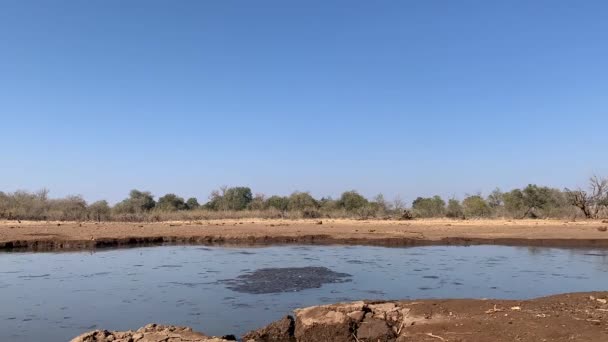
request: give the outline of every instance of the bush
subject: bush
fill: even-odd
[[[49,200],[49,207],[47,217],[48,219],[64,221],[82,221],[88,219],[88,210],[86,201],[81,196],[77,195],[75,196],[69,196],[65,198]]]
[[[318,204],[316,200],[307,192],[294,192],[289,198],[288,204],[288,208],[290,211],[294,210],[298,211],[302,211],[314,209],[316,210],[318,208]]]
[[[233,187],[231,188],[223,187],[218,191],[214,191],[210,196],[210,201],[203,207],[213,210],[244,210],[253,199],[252,190],[248,187]]]
[[[186,203],[183,198],[179,197],[174,194],[167,194],[161,197],[160,197],[156,205],[156,209],[163,211],[173,211],[184,210],[188,208]]]
[[[479,195],[475,195],[473,196],[469,196],[463,200],[463,204],[464,214],[466,218],[480,218],[492,216],[491,215],[492,212],[490,207],[486,201]]]
[[[507,213],[514,217],[519,218],[532,217],[530,218],[545,217],[546,213],[566,205],[566,201],[562,193],[558,190],[545,187],[540,187],[536,185],[530,184],[522,190],[515,189],[503,195],[504,203]]]
[[[252,192],[249,187],[234,187],[226,190],[224,197],[226,204],[227,209],[232,210],[244,210],[247,206],[253,199]]]
[[[281,196],[275,196],[277,195],[269,197],[266,201],[266,207],[276,209],[282,212],[286,211],[288,208],[289,204],[289,200],[287,197]]]
[[[248,205],[248,209],[251,210],[263,210],[267,208],[265,197],[263,194],[256,194]]]
[[[103,220],[110,220],[111,209],[107,201],[102,200],[92,203],[88,208],[89,218],[90,218],[99,222]]]
[[[416,216],[421,217],[440,217],[445,215],[445,201],[439,196],[435,196],[431,198],[425,198],[419,197],[413,201],[412,206]]]
[[[369,204],[368,200],[357,192],[353,190],[349,191],[343,193],[339,201],[339,205],[348,211],[355,211],[368,205]]]
[[[195,210],[199,208],[200,206],[200,205],[197,199],[193,197],[190,197],[186,202],[186,208],[189,210]]]
[[[118,214],[140,214],[146,212],[148,212],[154,208],[156,204],[153,197],[151,193],[146,191],[132,190],[130,193],[128,198],[119,203],[114,207],[114,211]]]
[[[447,207],[446,216],[450,218],[457,218],[464,219],[465,217],[464,210],[461,204],[458,200],[454,199],[449,199]]]

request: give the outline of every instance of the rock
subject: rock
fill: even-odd
[[[396,310],[398,309],[395,304],[396,303],[390,303],[385,303],[372,304],[368,305],[368,307],[371,311],[373,313],[373,317],[381,319],[387,319],[387,315],[388,315],[393,312],[397,315]]]
[[[391,341],[395,341],[396,337],[392,329],[388,326],[386,321],[381,319],[376,318],[366,317],[361,323],[358,328],[357,333],[357,337],[359,341],[387,342]]]
[[[287,316],[282,319],[260,329],[250,332],[243,336],[243,341],[250,342],[295,342],[294,332],[295,334],[295,322],[292,316]]]
[[[365,311],[359,310],[361,311],[356,311],[348,313],[347,316],[348,316],[356,322],[361,322],[365,316]]]
[[[364,305],[362,301],[349,304],[340,304],[319,306],[296,310],[296,321],[295,336],[298,342],[312,342],[323,341],[346,342],[355,341],[355,334],[356,322],[347,314],[356,311],[363,311]]]
[[[105,330],[97,330],[83,334],[71,340],[71,342],[158,342],[162,341],[181,342],[226,342],[229,340],[207,336],[201,333],[195,332],[190,328],[186,327],[157,325],[155,324],[150,324],[135,331],[116,332],[112,332]]]

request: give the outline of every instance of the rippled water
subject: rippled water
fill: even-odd
[[[0,253],[0,341],[65,341],[85,331],[100,328],[115,330],[133,329],[152,322],[190,326],[197,330],[216,335],[240,334],[284,316],[294,308],[346,300],[455,297],[527,298],[565,292],[603,290],[608,289],[608,250],[531,248],[494,246],[401,248],[324,246],[283,246],[260,248],[231,248],[184,246],[166,246],[145,248],[69,253]],[[227,288],[225,280],[262,268],[277,267],[303,267],[320,266],[353,275],[349,282],[335,283],[301,291],[264,294],[238,293]]]

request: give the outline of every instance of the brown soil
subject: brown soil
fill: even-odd
[[[488,342],[587,341],[608,342],[608,292],[566,294],[524,301],[506,300],[436,300],[344,303],[312,307],[295,310],[295,319],[290,316],[245,335],[242,341],[255,342],[315,342],[322,341],[345,342],[415,342]],[[178,336],[175,329],[169,331],[174,339],[155,333],[145,340],[142,333],[128,341],[211,341],[203,335],[198,336],[186,329],[184,336]],[[125,334],[94,331],[74,340],[82,342],[111,341],[107,336],[121,337]]]
[[[166,326],[153,324],[149,324],[141,328],[136,331],[112,332],[105,330],[97,330],[85,333],[71,340],[71,342],[160,342],[227,342],[228,340],[221,338],[213,337],[209,337],[201,333],[195,332],[190,328],[186,327],[170,326]]]
[[[275,220],[250,219],[246,220],[226,220],[152,223],[34,222],[0,221],[0,249],[18,249],[41,250],[113,247],[153,244],[214,244],[259,245],[292,243],[301,244],[359,244],[393,246],[434,245],[459,245],[482,244],[571,247],[608,247],[608,233],[600,230],[607,225],[599,221],[581,221],[573,222],[554,220],[443,220],[386,221],[376,220],[361,221],[355,220]]]

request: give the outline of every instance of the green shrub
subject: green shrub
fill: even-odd
[[[288,207],[289,210],[297,210],[301,211],[315,209],[315,211],[318,207],[318,202],[307,192],[294,192],[289,196]]]
[[[450,199],[449,198],[446,212],[446,216],[450,218],[457,218],[461,219],[465,218],[464,210],[459,200],[454,199]]]
[[[490,207],[486,201],[479,195],[472,195],[474,196],[469,196],[464,199],[462,204],[464,210],[464,214],[466,218],[482,218],[491,216],[492,212]]]
[[[156,204],[154,200],[153,195],[149,192],[145,191],[143,192],[135,189],[130,192],[129,197],[121,202],[114,206],[114,211],[119,214],[138,214],[152,210]]]
[[[353,190],[342,193],[341,197],[339,201],[339,205],[348,211],[355,211],[359,209],[368,205],[369,203],[367,199],[354,190]]]
[[[412,204],[412,208],[416,216],[421,217],[440,217],[445,215],[445,201],[439,196],[435,196],[431,198],[426,198],[418,197]]]
[[[276,209],[282,212],[286,211],[288,208],[289,204],[289,200],[287,197],[274,195],[274,196],[269,197],[266,201],[266,207]]]
[[[184,210],[188,208],[186,203],[183,198],[171,193],[163,196],[159,198],[155,208],[162,211],[173,211]]]
[[[186,208],[189,210],[195,210],[199,208],[200,206],[200,205],[197,199],[193,197],[190,197],[186,202]]]

